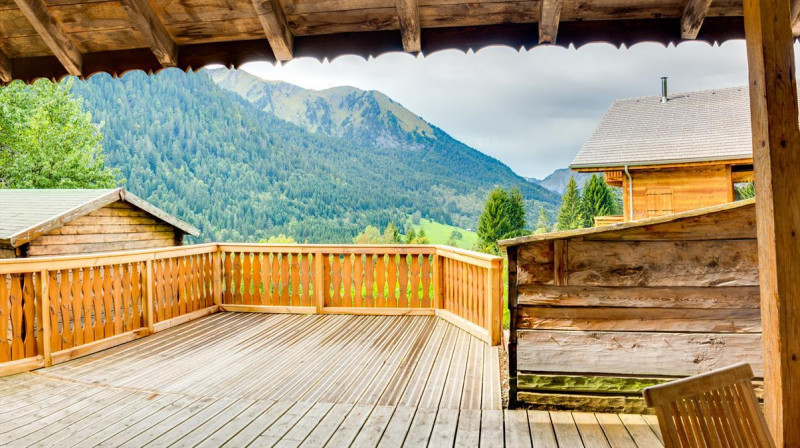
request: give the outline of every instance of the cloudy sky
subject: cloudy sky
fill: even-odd
[[[617,98],[660,94],[660,76],[668,76],[670,93],[747,84],[746,57],[744,41],[731,41],[715,48],[695,41],[668,47],[656,44],[638,44],[629,49],[618,49],[606,44],[590,44],[577,50],[558,47],[540,47],[521,53],[506,47],[493,47],[466,54],[456,51],[445,51],[419,58],[399,53],[387,54],[368,61],[356,56],[341,57],[331,62],[322,63],[314,59],[300,58],[282,66],[259,63],[245,64],[244,69],[263,78],[283,80],[308,88],[319,89],[342,85],[382,91],[409,109],[463,142],[506,163],[520,175],[541,178],[558,168],[566,167],[593,130],[612,101]]]

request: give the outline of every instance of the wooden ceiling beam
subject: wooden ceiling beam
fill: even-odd
[[[293,48],[294,38],[279,0],[251,0],[276,59],[280,61],[290,61],[293,57]]]
[[[176,44],[168,32],[160,19],[152,7],[148,0],[120,0],[121,5],[123,6],[135,28],[139,31],[146,41],[161,65],[165,67],[173,67],[177,66],[178,49]]]
[[[539,23],[539,44],[554,44],[556,41],[560,18],[563,0],[540,0]]]
[[[418,4],[418,0],[397,0],[396,5],[399,21],[403,48],[405,52],[416,53],[421,51],[421,28],[419,16]]]
[[[10,59],[0,50],[0,81],[5,83],[9,83],[13,80],[12,73],[12,67]]]
[[[683,39],[692,40],[697,38],[699,31],[708,12],[712,0],[688,0],[683,12],[681,20],[681,38]]]
[[[49,12],[43,0],[13,0],[48,47],[65,68],[70,75],[80,76],[82,67],[82,55],[62,30],[57,22]]]
[[[794,36],[800,36],[800,0],[792,0],[791,5],[791,21],[792,31]]]

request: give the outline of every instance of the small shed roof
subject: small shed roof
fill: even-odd
[[[511,239],[502,240],[498,242],[500,247],[506,247],[517,246],[531,242],[575,238],[606,233],[615,233],[632,229],[646,230],[651,226],[695,218],[702,217],[706,215],[747,207],[753,207],[756,199],[748,199],[740,201],[727,203],[661,216],[603,226],[525,236]]]
[[[121,200],[147,212],[183,232],[195,236],[199,235],[199,229],[173,216],[122,188],[114,189],[0,189],[0,242],[16,247],[28,242],[42,234],[62,226],[66,223],[112,203]]]
[[[746,86],[690,92],[673,95],[664,103],[661,96],[650,96],[615,100],[591,136],[581,149],[570,165],[573,169],[665,164],[748,159],[752,159],[752,138],[750,121],[749,92]]]

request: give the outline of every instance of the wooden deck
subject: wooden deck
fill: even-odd
[[[0,446],[333,446],[472,446],[661,447],[655,420],[650,416],[502,410],[498,349],[434,316],[338,316],[219,313],[118,347],[48,368],[0,379]]]

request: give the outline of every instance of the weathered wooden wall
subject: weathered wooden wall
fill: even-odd
[[[709,166],[686,167],[662,169],[654,168],[631,170],[631,174],[633,181],[633,218],[629,217],[630,208],[628,200],[629,189],[627,176],[623,176],[623,188],[625,208],[624,212],[625,220],[640,219],[660,215],[648,212],[648,193],[671,192],[673,213],[677,213],[733,201],[731,170],[729,165],[711,165]]]
[[[645,411],[640,392],[642,388],[668,379],[700,373],[740,361],[750,362],[759,377],[763,371],[758,280],[758,264],[754,206],[752,201],[742,205],[728,205],[711,213],[658,223],[632,226],[617,230],[572,233],[570,237],[525,242],[516,248],[517,305],[513,327],[517,337],[516,359],[521,403],[623,411]]]
[[[161,221],[150,214],[125,202],[118,201],[67,223],[30,242],[27,249],[27,256],[44,256],[141,249],[173,246],[182,244],[182,234],[172,226]]]

